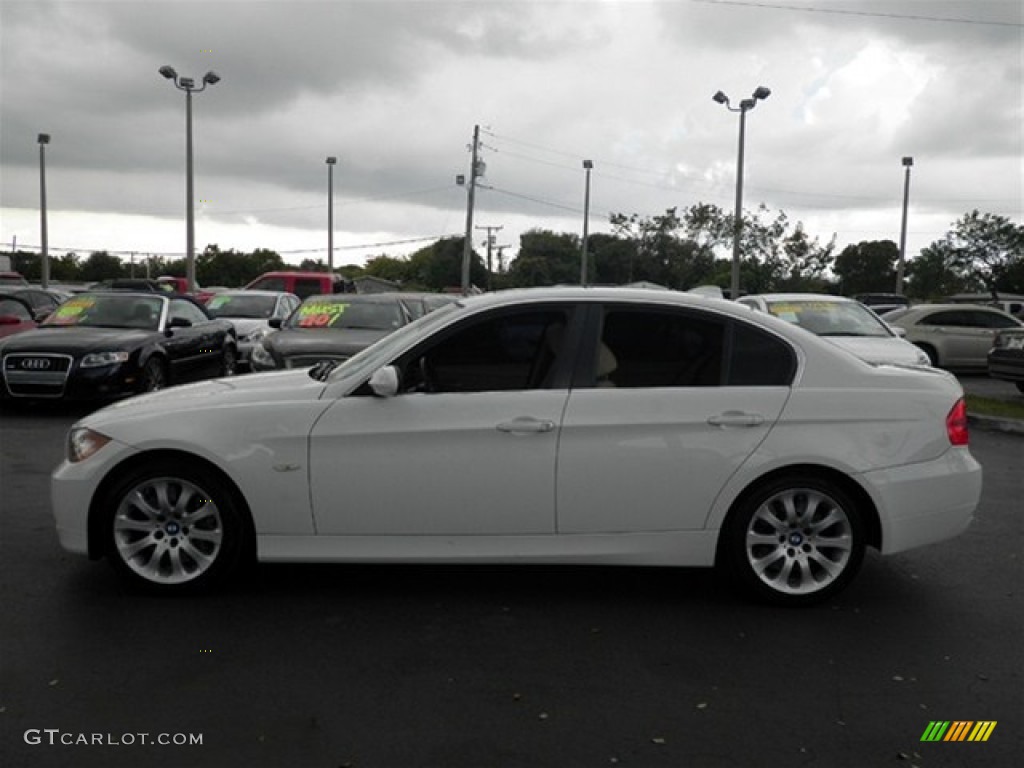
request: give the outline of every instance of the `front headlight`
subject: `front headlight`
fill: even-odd
[[[112,351],[108,352],[89,353],[82,358],[81,365],[82,368],[98,367],[117,364],[126,362],[130,356],[128,352],[124,351]]]
[[[258,343],[253,347],[252,354],[252,361],[257,364],[267,367],[275,367],[274,359],[266,348],[262,343]]]
[[[80,462],[88,458],[97,452],[110,441],[109,437],[84,427],[77,427],[70,430],[68,437],[67,450],[68,461],[72,463]]]

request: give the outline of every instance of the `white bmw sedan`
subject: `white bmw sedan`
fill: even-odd
[[[667,291],[563,288],[506,292],[465,299],[423,317],[341,364],[204,382],[128,399],[83,418],[69,432],[67,458],[52,474],[53,507],[60,541],[69,551],[108,558],[127,579],[164,593],[205,589],[250,561],[509,563],[556,563],[721,567],[744,589],[767,600],[800,605],[833,595],[852,580],[869,545],[887,555],[956,536],[968,526],[981,494],[981,469],[969,452],[965,407],[958,381],[944,371],[873,365],[783,320],[725,301]]]

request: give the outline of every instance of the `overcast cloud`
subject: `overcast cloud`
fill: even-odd
[[[782,210],[823,241],[898,240],[903,189],[902,155],[913,156],[908,252],[912,254],[944,234],[958,217],[975,208],[1021,221],[1024,147],[1024,6],[1017,0],[885,0],[603,2],[489,1],[352,2],[90,2],[0,1],[0,242],[28,247],[39,243],[39,132],[52,135],[46,153],[50,247],[178,254],[184,251],[184,96],[156,72],[165,63],[197,81],[213,69],[223,80],[193,97],[197,215],[196,247],[273,248],[292,260],[326,256],[327,155],[339,157],[334,174],[336,263],[360,262],[367,254],[410,252],[425,243],[381,244],[463,232],[466,196],[454,176],[468,173],[472,126],[481,124],[487,175],[477,196],[476,225],[504,226],[498,240],[516,248],[520,232],[535,227],[578,233],[582,230],[584,159],[593,159],[590,231],[608,231],[609,212],[653,214],[703,201],[733,208],[738,118],[710,99],[721,88],[736,103],[762,84],[773,94],[747,116],[745,207]]]

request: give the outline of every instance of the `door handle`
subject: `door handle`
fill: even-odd
[[[540,420],[530,417],[518,417],[509,421],[499,423],[496,428],[500,431],[508,433],[544,433],[552,431],[555,427],[554,421],[546,420]]]
[[[765,420],[763,416],[759,414],[746,413],[741,411],[727,411],[707,418],[707,423],[713,426],[728,427],[753,427],[762,424]]]

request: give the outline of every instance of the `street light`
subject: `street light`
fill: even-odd
[[[189,291],[196,291],[195,266],[193,176],[192,125],[192,93],[202,92],[209,85],[217,84],[221,78],[213,71],[207,72],[202,79],[202,85],[197,88],[192,78],[180,77],[171,66],[166,65],[159,68],[159,73],[173,82],[176,88],[185,92],[186,96],[186,225],[187,233],[186,256],[186,277]]]
[[[590,182],[591,172],[593,165],[592,161],[588,159],[583,161],[583,167],[585,170],[585,191],[583,232],[581,262],[581,286],[586,286],[588,281],[588,240],[589,218],[590,190]]]
[[[45,169],[45,146],[50,142],[50,134],[40,133],[37,137],[39,148],[40,190],[40,216],[41,238],[41,286],[44,290],[48,288],[49,283],[50,269],[48,251],[47,207],[46,198]]]
[[[331,156],[326,158],[326,163],[328,167],[328,274],[333,273],[333,189],[333,168],[337,161],[337,157]]]
[[[905,264],[905,254],[908,211],[910,176],[910,170],[913,165],[913,158],[909,156],[902,157],[902,164],[905,169],[905,179],[899,254],[896,284],[896,292],[903,295],[903,288]]]
[[[772,93],[767,87],[758,86],[749,99],[742,99],[738,108],[733,108],[728,97],[721,91],[717,91],[712,97],[715,102],[723,105],[730,111],[740,113],[735,212],[733,250],[730,296],[731,300],[736,300],[739,296],[740,258],[740,244],[742,232],[742,204],[744,160],[745,120],[746,112],[756,107],[757,101],[766,99]]]

